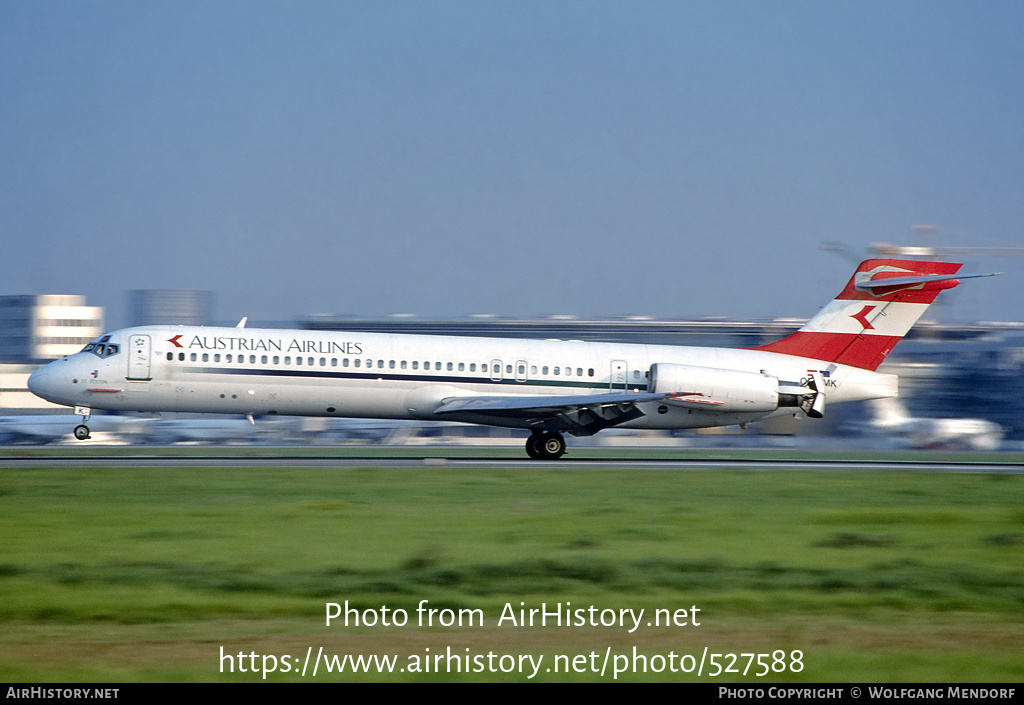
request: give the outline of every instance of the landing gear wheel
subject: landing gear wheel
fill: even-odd
[[[566,444],[563,436],[559,433],[545,432],[543,433],[533,433],[526,441],[526,450],[530,458],[537,460],[552,460],[560,458],[565,452],[566,448]]]
[[[565,452],[566,448],[566,444],[563,436],[558,433],[548,433],[541,438],[541,442],[537,446],[543,458],[552,460],[560,458]]]
[[[76,439],[80,440],[85,440],[90,438],[90,432],[88,427],[85,424],[76,426],[73,433]]]
[[[528,438],[525,445],[526,451],[531,459],[538,460],[542,458],[540,446],[544,439],[542,434],[533,433]]]

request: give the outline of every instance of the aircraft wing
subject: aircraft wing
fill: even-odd
[[[604,394],[556,396],[541,395],[531,396],[483,396],[453,397],[444,400],[432,413],[455,420],[473,420],[477,423],[493,423],[500,426],[502,420],[535,421],[537,426],[549,430],[563,430],[578,435],[591,435],[604,428],[622,423],[644,415],[636,405],[640,403],[667,400],[673,395],[666,393],[643,393],[618,391]]]

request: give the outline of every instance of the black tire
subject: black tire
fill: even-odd
[[[78,440],[85,440],[90,438],[90,432],[87,426],[83,425],[78,425],[74,430],[74,437]]]
[[[542,434],[533,433],[528,438],[525,445],[526,451],[528,455],[531,459],[538,460],[542,458],[541,445],[543,438]]]

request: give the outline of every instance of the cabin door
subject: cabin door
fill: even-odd
[[[151,380],[151,336],[135,334],[130,336],[129,347],[127,380]]]

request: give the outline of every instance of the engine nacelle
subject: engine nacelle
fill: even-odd
[[[770,412],[779,407],[779,381],[777,377],[758,373],[667,363],[654,363],[650,369],[650,391],[656,393],[678,393],[694,395],[692,399],[681,398],[679,403],[707,405],[708,410],[727,412]]]

